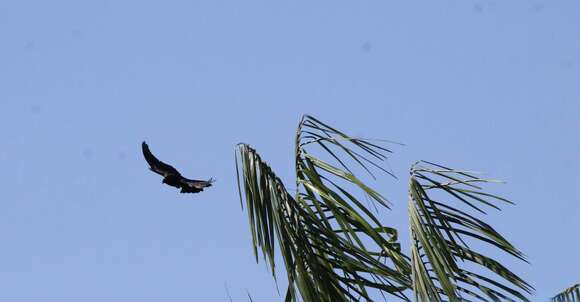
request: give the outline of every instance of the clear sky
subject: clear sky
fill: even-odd
[[[0,1],[0,301],[22,301],[227,301],[226,286],[235,301],[247,301],[246,290],[258,301],[281,301],[265,266],[254,262],[245,212],[240,209],[235,182],[234,147],[237,142],[251,142],[291,188],[293,181],[293,138],[300,115],[306,112],[356,135],[403,141],[407,147],[396,147],[390,163],[400,180],[387,179],[374,185],[396,205],[392,212],[384,212],[385,224],[398,227],[407,243],[406,178],[409,165],[419,158],[479,172],[508,181],[494,190],[518,203],[488,217],[491,222],[528,255],[533,265],[505,261],[538,289],[534,301],[540,301],[580,280],[580,176],[580,1],[457,1],[379,1],[375,0],[267,1]],[[154,153],[192,178],[217,178],[217,184],[202,194],[184,195],[161,183],[161,178],[149,171],[140,151],[141,140],[147,140]]]

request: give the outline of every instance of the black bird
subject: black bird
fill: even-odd
[[[146,160],[150,166],[150,170],[164,177],[162,183],[181,189],[180,193],[197,193],[203,191],[203,188],[210,187],[214,181],[211,177],[208,181],[188,179],[184,177],[173,167],[157,159],[151,152],[146,142],[142,142],[142,151]]]

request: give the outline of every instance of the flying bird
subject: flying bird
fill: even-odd
[[[162,183],[181,189],[180,193],[197,193],[203,191],[204,188],[212,186],[213,177],[206,181],[189,179],[184,177],[173,167],[157,159],[151,152],[146,142],[142,142],[142,151],[144,156],[150,167],[150,170],[164,177]]]

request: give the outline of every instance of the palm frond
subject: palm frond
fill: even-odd
[[[296,137],[296,191],[294,197],[288,192],[282,182],[252,148],[244,144],[238,146],[238,182],[241,200],[245,200],[251,229],[255,254],[258,261],[258,247],[271,267],[274,276],[274,256],[276,242],[284,261],[289,285],[285,301],[298,301],[297,290],[304,301],[372,301],[370,291],[376,291],[409,301],[402,291],[411,287],[409,258],[401,253],[396,230],[383,224],[361,201],[360,195],[365,195],[378,204],[388,208],[389,203],[382,195],[362,182],[352,171],[352,164],[357,165],[372,174],[373,167],[390,173],[379,165],[389,150],[366,140],[354,138],[310,116],[304,116],[299,125]],[[335,164],[311,153],[310,146],[336,162]]]
[[[580,284],[577,284],[570,287],[553,297],[551,299],[552,302],[580,302]]]
[[[477,251],[468,245],[468,242],[482,242],[490,245],[526,262],[524,255],[492,227],[481,220],[454,205],[450,201],[454,201],[480,214],[485,214],[484,207],[499,208],[496,204],[500,202],[512,203],[508,200],[482,191],[480,185],[493,181],[480,178],[468,172],[455,170],[428,162],[419,162],[412,167],[409,188],[409,211],[412,245],[411,250],[413,285],[417,301],[468,301],[465,297],[481,301],[503,301],[528,300],[524,293],[531,293],[534,288],[497,261]],[[487,268],[488,275],[496,275],[495,279],[485,275],[476,273],[468,268],[475,266]]]

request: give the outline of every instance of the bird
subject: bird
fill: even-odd
[[[142,151],[145,158],[150,167],[150,170],[164,177],[162,183],[181,189],[180,193],[200,193],[204,188],[211,187],[214,182],[213,177],[206,181],[202,180],[195,180],[186,178],[181,175],[180,172],[173,167],[157,159],[151,152],[146,142],[142,141]]]

